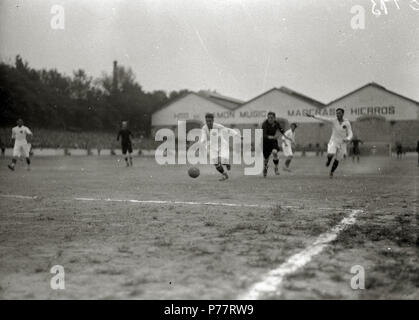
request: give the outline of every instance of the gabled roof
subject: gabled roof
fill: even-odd
[[[318,107],[322,107],[326,105],[325,104],[317,100],[311,98],[295,91],[286,87],[282,86],[278,89],[280,91],[288,94],[306,102],[314,105]]]
[[[227,108],[231,110],[238,108],[242,103],[243,105],[244,101],[222,95],[216,92],[200,90],[197,94],[202,96],[210,100]]]
[[[214,93],[214,96],[209,96],[201,93],[197,93],[192,91],[183,94],[171,101],[170,101],[163,105],[159,108],[153,111],[153,114],[164,109],[168,107],[174,103],[184,98],[189,95],[194,95],[211,102],[220,106],[226,108],[230,110],[234,110],[236,108],[241,105],[238,102],[242,103],[242,101],[224,96],[219,95]],[[227,106],[227,101],[232,102],[228,105]],[[234,107],[232,107],[232,104],[234,104]]]
[[[372,83],[368,83],[363,86],[352,91],[330,102],[326,105],[326,107],[351,95],[369,86],[377,88],[387,92],[393,95],[395,95],[403,99],[405,99],[416,104],[418,106],[419,106],[419,102],[399,94],[389,90],[385,88],[385,87],[374,82],[370,82]]]
[[[268,94],[273,91],[278,91],[286,94],[310,104],[311,104],[319,108],[323,107],[326,105],[325,104],[319,101],[313,99],[286,87],[282,86],[279,88],[275,87],[251,99],[243,104],[244,105],[245,105],[253,101],[258,99],[263,96]]]

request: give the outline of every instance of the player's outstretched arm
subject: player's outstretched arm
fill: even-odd
[[[223,129],[221,130],[226,130],[226,132],[235,136],[241,136],[241,133],[231,128],[226,127],[222,125],[219,126]]]
[[[306,112],[306,116],[311,118],[315,118],[314,119],[326,122],[331,122],[334,120],[331,118],[329,118],[321,116],[311,114],[307,113]]]

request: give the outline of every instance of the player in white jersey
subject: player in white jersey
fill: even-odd
[[[12,140],[14,140],[14,145],[12,163],[8,165],[10,170],[14,171],[17,160],[19,157],[24,156],[26,159],[28,171],[30,168],[30,152],[31,146],[27,141],[27,137],[32,135],[30,129],[23,125],[23,120],[18,118],[17,122],[17,126],[12,129]]]
[[[282,142],[282,149],[283,153],[286,158],[285,165],[283,168],[284,171],[286,171],[290,172],[289,166],[293,157],[293,153],[292,146],[295,146],[295,131],[297,127],[297,123],[291,123],[290,128],[284,134],[281,138]]]
[[[229,163],[229,137],[233,136],[240,136],[240,133],[232,129],[224,127],[223,125],[214,122],[214,115],[211,113],[207,113],[205,116],[206,124],[202,128],[202,132],[200,142],[206,146],[210,156],[210,160],[215,166],[218,172],[222,173],[222,179],[221,177],[220,182],[229,178],[228,174],[224,171],[223,164],[226,168],[228,170],[232,169]],[[218,136],[218,144],[214,139],[212,144],[210,136]]]
[[[336,118],[328,118],[320,116],[315,115],[307,114],[307,116],[332,124],[332,135],[329,141],[327,149],[327,161],[326,166],[329,166],[333,157],[335,157],[330,173],[330,177],[332,178],[334,172],[338,166],[340,160],[342,160],[347,154],[347,145],[353,137],[353,135],[350,122],[346,119],[343,119],[344,111],[341,107],[336,110]]]

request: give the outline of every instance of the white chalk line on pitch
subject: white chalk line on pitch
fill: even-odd
[[[146,200],[124,199],[98,198],[82,198],[74,198],[74,200],[81,201],[92,201],[115,202],[125,202],[141,204],[168,204],[172,205],[174,204],[199,206],[206,205],[220,206],[233,207],[260,208],[274,208],[275,204],[270,205],[250,204],[225,203],[223,202],[204,202],[182,201],[160,200]],[[305,207],[297,206],[293,206],[281,205],[282,208],[297,209],[306,209]],[[335,210],[338,208],[326,207],[321,208],[316,208],[316,210]]]
[[[8,195],[0,194],[0,197],[9,198],[26,199],[32,199],[32,200],[37,198],[36,196],[32,196],[16,195]]]
[[[282,264],[277,268],[264,275],[261,281],[255,284],[243,295],[239,296],[238,300],[254,300],[261,299],[269,295],[279,296],[281,294],[280,290],[280,286],[286,276],[296,272],[310,262],[313,257],[321,253],[326,246],[332,241],[336,239],[338,234],[347,227],[354,224],[356,221],[357,214],[364,212],[361,210],[351,210],[351,212],[348,216],[344,218],[334,227],[331,230],[320,235],[313,244],[309,246],[302,251],[288,258],[286,262]]]
[[[269,208],[273,207],[268,205],[248,204],[222,203],[223,202],[204,202],[182,201],[160,200],[145,200],[125,199],[97,198],[74,198],[75,200],[80,201],[93,201],[116,202],[125,202],[143,204],[169,204],[192,205],[213,205],[217,206],[240,207],[264,208]]]
[[[257,204],[239,204],[235,203],[215,202],[205,202],[183,201],[159,200],[147,200],[125,199],[99,198],[76,197],[72,199],[67,199],[63,198],[62,200],[90,201],[115,202],[124,202],[140,204],[149,204],[186,205],[200,206],[205,205],[232,207],[261,208],[269,209],[275,208],[278,204],[265,205]],[[10,195],[0,194],[0,197],[9,198],[24,199],[33,200],[38,199],[38,196]],[[304,206],[300,206],[280,205],[280,207],[288,209],[309,209]],[[334,207],[322,207],[314,209],[318,210],[334,210],[339,209]]]

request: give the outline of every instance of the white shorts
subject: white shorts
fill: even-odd
[[[289,157],[293,156],[293,152],[292,150],[291,143],[288,143],[282,142],[282,148],[284,156]]]
[[[30,144],[26,143],[15,143],[13,151],[13,157],[20,157],[22,156],[26,158],[29,157],[30,148]]]
[[[347,156],[347,145],[345,142],[339,143],[338,143],[334,141],[330,141],[328,144],[327,153],[330,154],[334,154],[337,160],[339,161],[343,159],[346,154]]]

